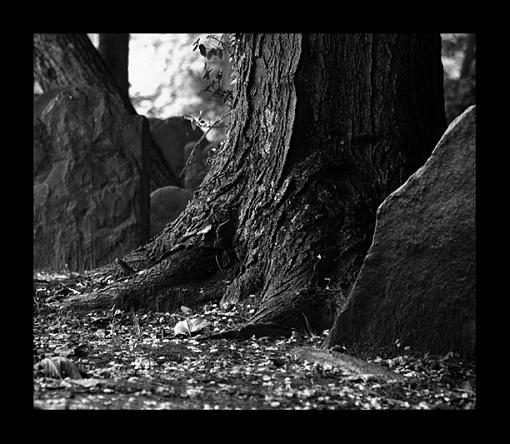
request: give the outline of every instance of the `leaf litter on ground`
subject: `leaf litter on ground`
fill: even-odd
[[[253,298],[228,309],[212,303],[199,307],[181,307],[180,312],[128,312],[118,309],[77,315],[61,312],[63,296],[55,294],[66,287],[81,292],[104,286],[110,277],[104,275],[61,273],[57,275],[39,274],[34,276],[34,356],[34,407],[40,409],[344,409],[474,409],[476,404],[476,384],[475,363],[465,361],[453,353],[437,356],[414,352],[398,343],[392,348],[372,350],[342,350],[342,353],[401,376],[397,382],[386,382],[368,372],[354,373],[343,368],[296,357],[296,349],[311,348],[318,350],[328,332],[314,333],[296,331],[289,337],[271,338],[267,337],[244,340],[198,340],[194,335],[204,331],[216,332],[243,324],[257,308]]]

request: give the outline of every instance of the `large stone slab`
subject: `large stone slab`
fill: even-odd
[[[87,87],[75,87],[56,92],[38,111],[34,125],[34,209],[33,222],[34,268],[60,270],[67,266],[71,270],[79,271],[102,265],[128,252],[148,239],[149,223],[148,155],[150,132],[147,120],[143,117],[123,114],[107,94]]]
[[[451,124],[437,145],[428,161],[399,188],[385,199],[378,209],[374,238],[346,305],[336,320],[324,346],[355,344],[388,345],[399,339],[402,344],[419,350],[439,353],[453,351],[472,357],[475,351],[475,168],[475,131],[476,109],[473,105]]]

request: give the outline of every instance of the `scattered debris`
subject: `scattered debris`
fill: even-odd
[[[475,363],[465,361],[453,353],[437,356],[418,353],[404,346],[373,350],[338,349],[342,352],[319,349],[328,332],[311,336],[297,331],[291,337],[203,340],[194,335],[199,331],[216,332],[234,328],[244,323],[256,306],[253,297],[231,308],[222,308],[217,304],[208,304],[201,307],[183,307],[175,313],[112,310],[80,314],[61,311],[63,298],[52,298],[62,287],[59,282],[76,291],[87,292],[103,287],[112,276],[89,273],[80,275],[60,274],[55,278],[49,274],[33,276],[38,279],[34,294],[34,408],[39,409],[316,409],[474,409],[476,404]],[[396,382],[375,376],[379,371],[385,375],[400,376]]]

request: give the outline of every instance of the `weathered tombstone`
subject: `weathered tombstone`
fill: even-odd
[[[198,128],[193,128],[190,121],[180,117],[172,117],[167,119],[150,118],[149,121],[153,138],[163,153],[175,176],[179,177],[185,164],[186,159],[184,153],[184,148],[188,143],[197,141],[203,136],[203,132]]]
[[[345,306],[337,318],[324,346],[361,344],[389,345],[398,339],[403,346],[408,345],[415,349],[440,353],[454,351],[466,356],[473,356],[475,351],[475,152],[475,131],[476,109],[473,105],[451,124],[437,145],[428,161],[399,188],[387,197],[379,207],[373,241]]]
[[[147,120],[141,116],[128,115],[119,110],[109,95],[88,87],[72,87],[59,92],[45,103],[34,123],[34,215],[33,219],[34,269],[47,269],[60,270],[67,267],[71,270],[80,271],[102,265],[128,252],[148,239],[149,229],[148,149],[150,141],[150,133]]]
[[[150,214],[150,233],[151,237],[159,233],[163,230],[167,223],[171,222],[177,218],[182,211],[186,208],[187,204],[193,197],[191,191],[172,186],[166,186],[153,191],[150,196],[150,205],[151,209]]]
[[[207,161],[211,153],[219,147],[220,142],[207,143],[204,138],[204,141],[195,147],[196,142],[191,142],[186,145],[184,149],[184,155],[185,159],[189,159],[185,167],[184,175],[184,188],[185,188],[193,192],[199,187],[208,170],[208,165]]]

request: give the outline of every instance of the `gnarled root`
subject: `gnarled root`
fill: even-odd
[[[118,308],[126,309],[133,308],[161,309],[176,306],[176,304],[194,306],[210,298],[220,298],[226,285],[221,281],[229,277],[222,273],[217,276],[219,269],[216,250],[211,248],[189,247],[177,251],[170,256],[152,267],[137,273],[124,280],[111,284],[106,288],[92,293],[81,295],[76,295],[68,299],[65,304],[66,309],[81,311],[108,309],[114,305]],[[207,281],[207,287],[206,296],[191,290],[200,285],[204,286]],[[212,290],[219,294],[212,295]]]

